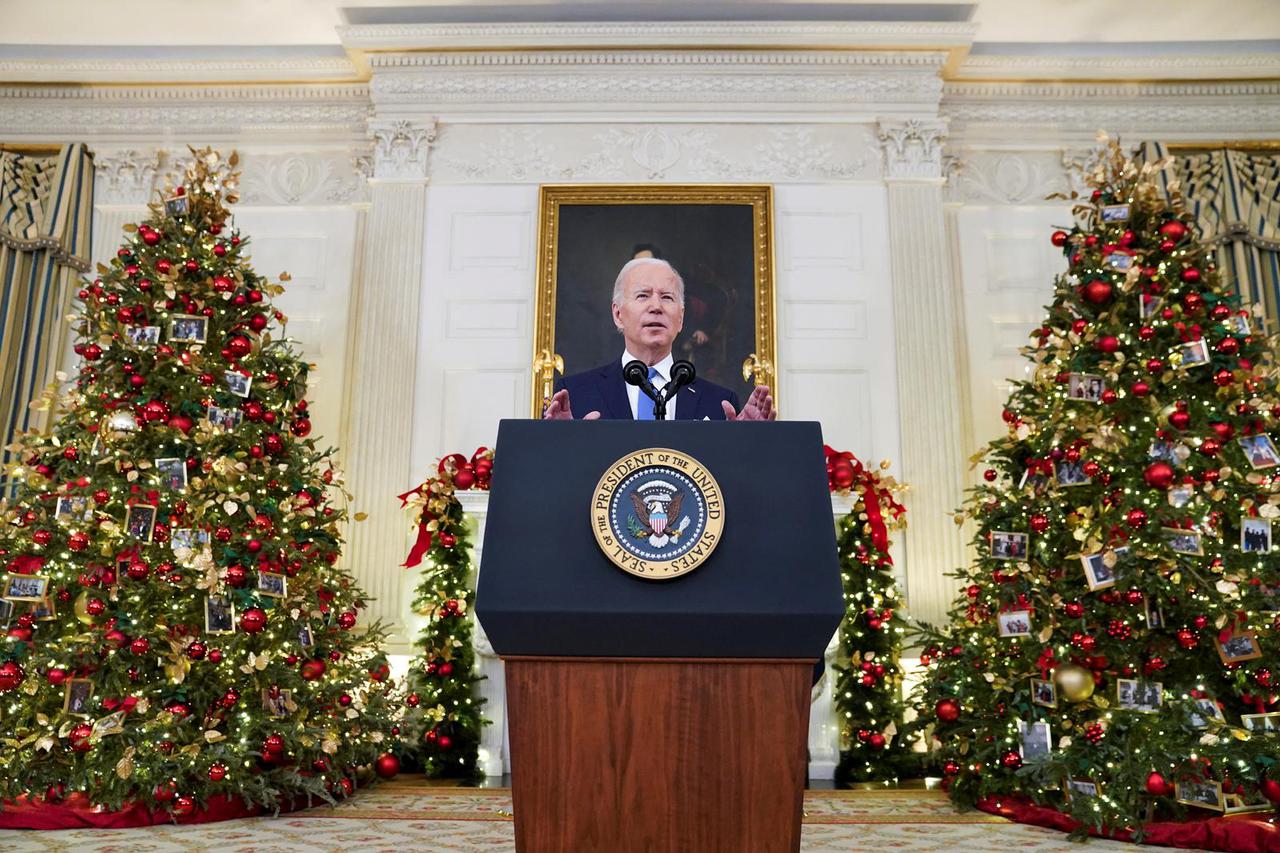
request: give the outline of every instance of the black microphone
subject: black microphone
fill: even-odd
[[[624,379],[628,384],[636,386],[645,392],[647,396],[656,400],[657,392],[648,378],[648,368],[643,361],[636,359],[627,363],[623,368]]]
[[[692,363],[686,360],[678,360],[673,363],[671,370],[671,380],[665,391],[667,399],[671,399],[680,389],[692,383],[697,375]]]
[[[649,368],[643,361],[637,359],[629,362],[623,367],[624,380],[629,384],[636,386],[654,401],[654,420],[665,420],[666,398],[658,392],[648,378]]]

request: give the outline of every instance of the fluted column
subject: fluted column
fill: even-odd
[[[966,554],[962,533],[952,519],[963,499],[967,454],[963,445],[962,380],[959,357],[959,313],[950,275],[942,194],[943,175],[941,152],[946,126],[936,121],[881,121],[878,131],[884,153],[888,203],[903,479],[910,484],[908,527],[904,540],[908,606],[911,618],[940,623],[955,592],[955,582],[944,575],[962,565]]]
[[[404,570],[398,567],[406,554],[408,521],[395,496],[408,488],[415,474],[410,470],[411,420],[418,336],[428,157],[435,127],[401,122],[373,128],[374,153],[369,205],[351,303],[349,367],[342,440],[354,513],[367,513],[367,520],[350,525],[345,561],[366,593],[376,599],[372,615],[397,628],[391,650],[403,649],[406,601]]]

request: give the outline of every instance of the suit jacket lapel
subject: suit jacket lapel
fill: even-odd
[[[602,385],[602,395],[607,410],[606,414],[613,419],[634,419],[631,410],[626,384],[623,376],[620,362],[616,360],[601,369]]]
[[[675,420],[696,420],[702,417],[698,410],[702,395],[697,392],[696,388],[697,380],[695,382],[680,389],[675,399]]]

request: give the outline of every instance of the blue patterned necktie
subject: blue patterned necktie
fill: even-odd
[[[654,400],[647,395],[643,390],[638,389],[637,412],[636,420],[655,420],[654,405]],[[648,378],[651,384],[658,376],[658,372],[656,368],[651,366],[648,372]]]

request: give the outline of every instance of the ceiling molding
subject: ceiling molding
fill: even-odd
[[[480,114],[599,114],[605,111],[700,115],[729,112],[852,117],[896,113],[916,115],[935,113],[943,89],[940,72],[949,55],[945,51],[689,50],[621,50],[424,52],[370,55],[372,97],[380,117],[473,116]]]
[[[1174,56],[1134,55],[1055,56],[1051,55],[994,55],[970,53],[948,77],[948,81],[1053,81],[1068,80],[1089,81],[1112,80],[1161,81],[1280,79],[1280,52],[1253,54],[1198,54]],[[1203,48],[1208,51],[1212,46],[1206,43]]]
[[[900,22],[811,22],[753,21],[637,22],[462,23],[415,23],[350,25],[337,27],[339,39],[346,48],[371,52],[417,50],[600,48],[638,47],[710,49],[742,47],[856,49],[897,48],[968,48],[979,28],[971,23]]]
[[[1004,82],[947,82],[940,110],[949,123],[952,144],[998,146],[1011,139],[1029,142],[1040,140],[1087,145],[1097,130],[1139,138],[1157,138],[1190,142],[1202,139],[1274,139],[1280,137],[1280,81],[1235,81],[1227,82],[1144,83]]]
[[[178,143],[252,140],[293,142],[303,133],[309,142],[352,142],[366,139],[370,106],[368,86],[361,84],[327,85],[296,84],[292,85],[191,86],[0,86],[0,128],[5,128],[6,142],[165,140]]]
[[[358,82],[368,78],[349,57],[309,57],[283,56],[275,58],[180,58],[112,57],[108,58],[60,57],[0,57],[0,81],[19,83],[135,84],[174,83],[224,84],[231,83],[336,82]]]

